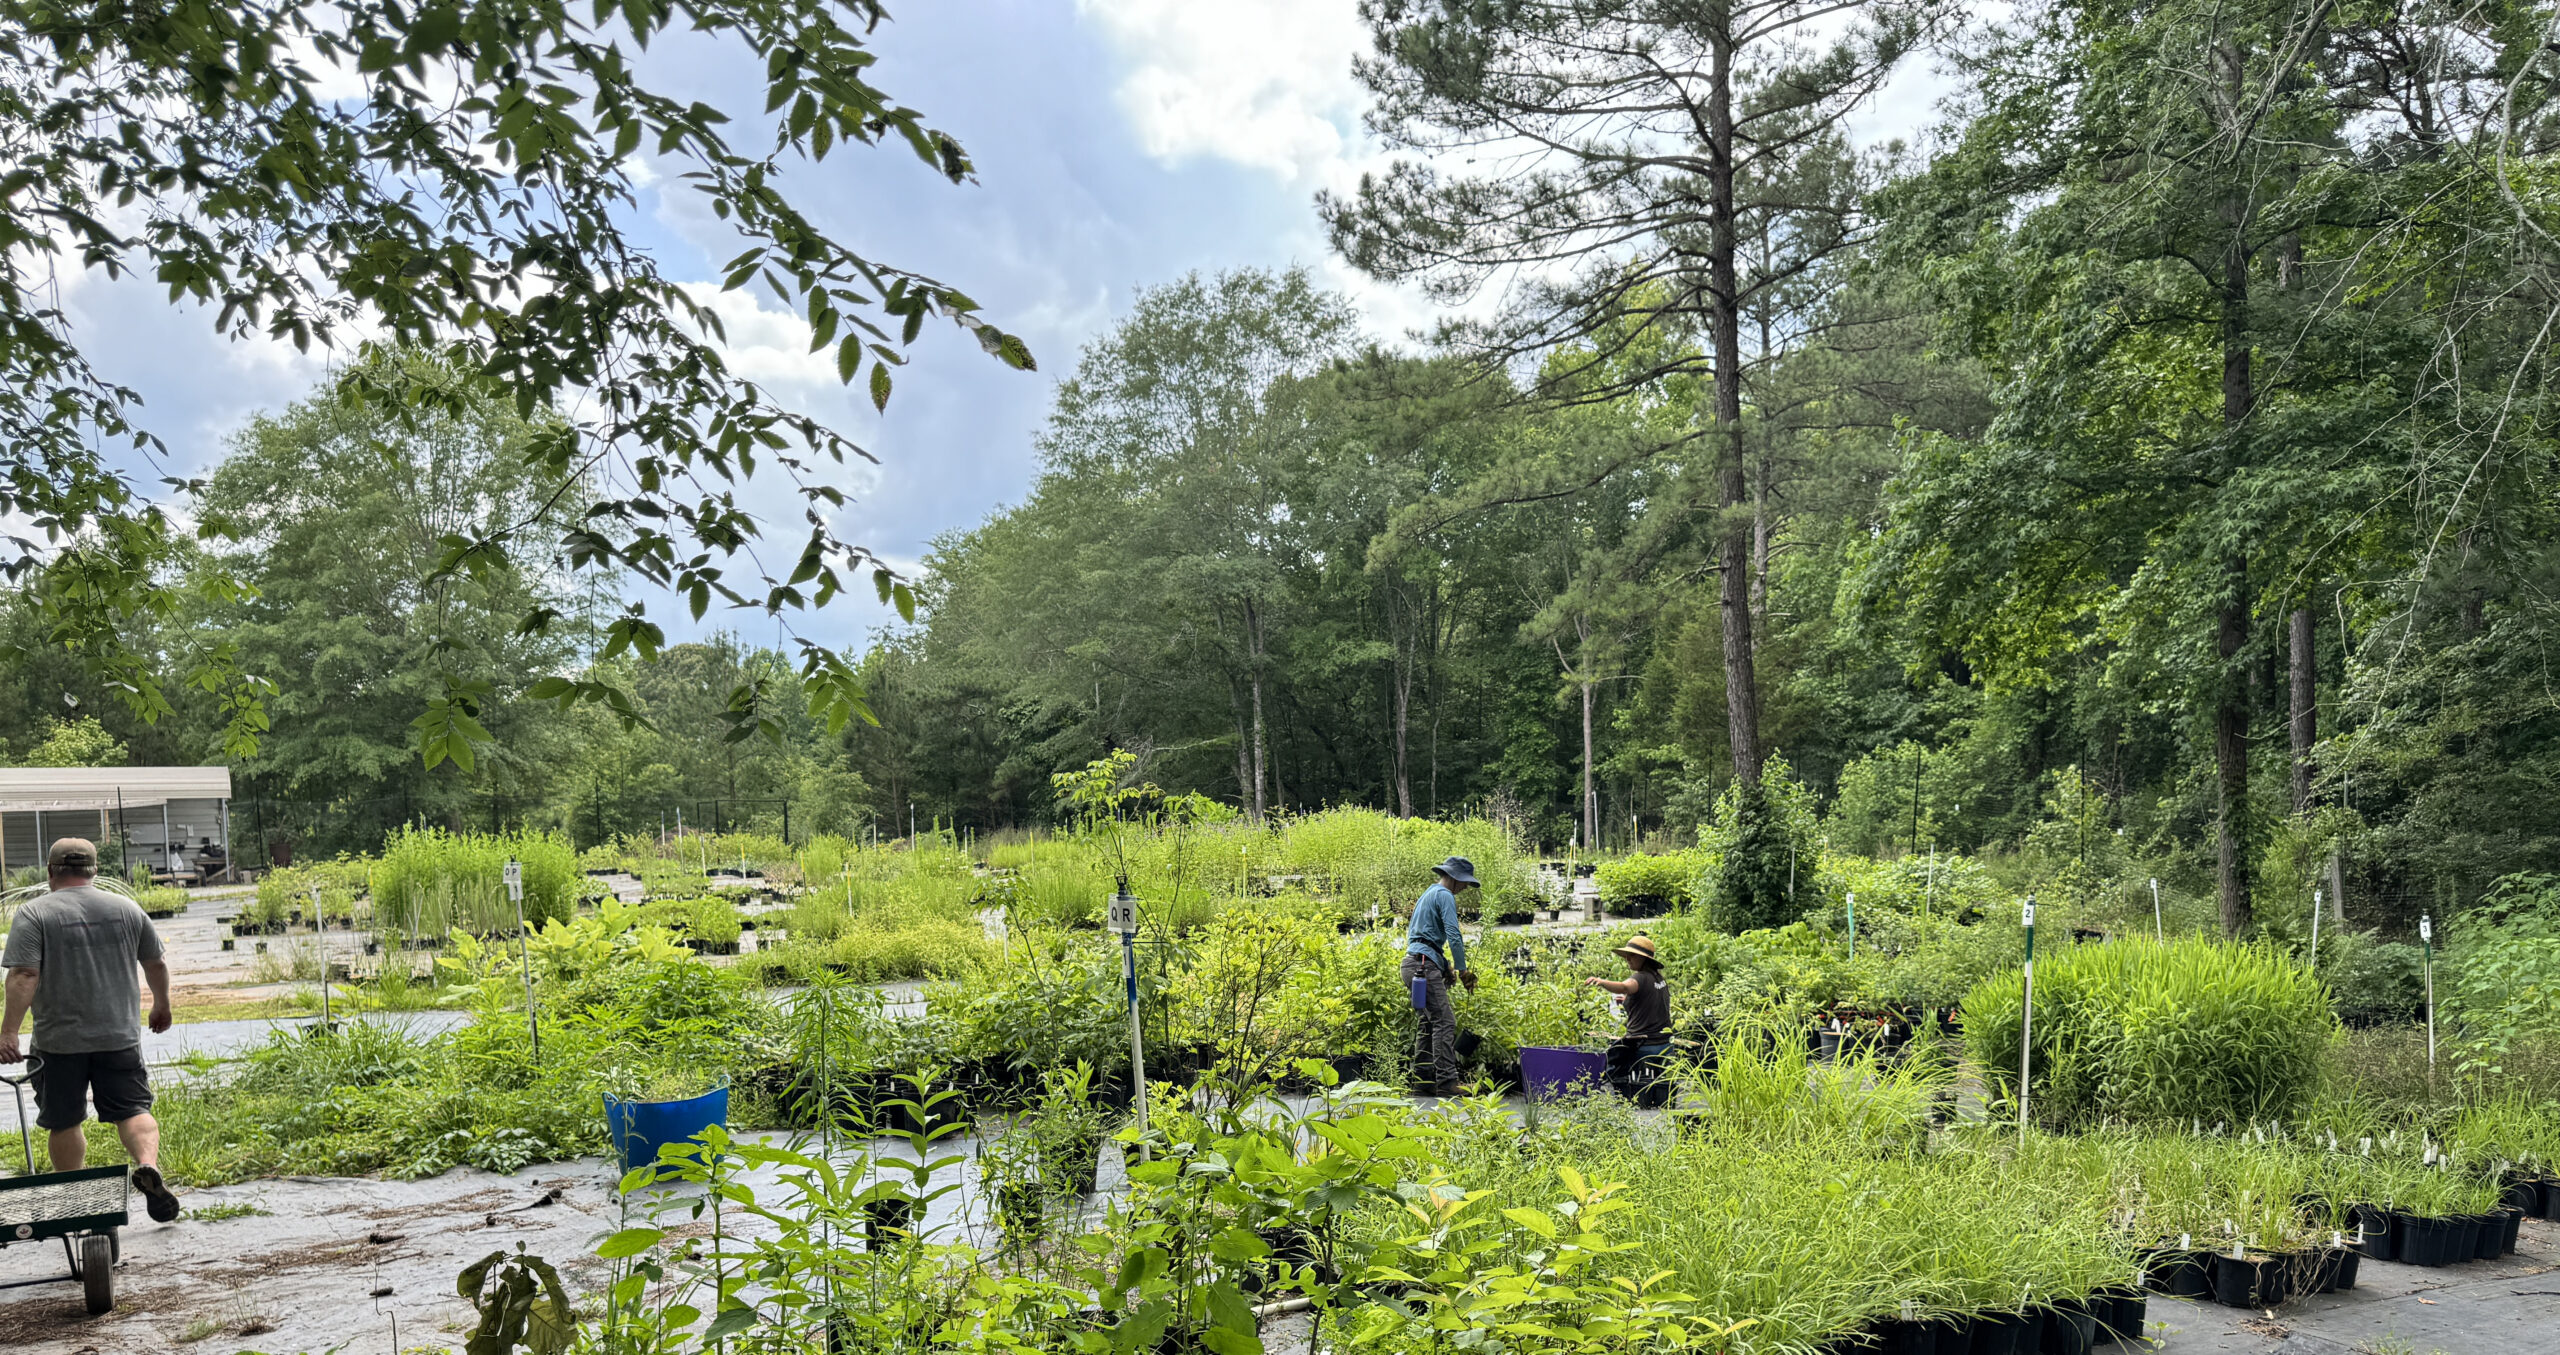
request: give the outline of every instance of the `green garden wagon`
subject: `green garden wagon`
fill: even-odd
[[[66,1172],[36,1173],[24,1089],[41,1065],[41,1056],[32,1055],[19,1073],[0,1077],[11,1085],[16,1099],[26,1173],[0,1181],[0,1248],[60,1239],[70,1268],[70,1281],[83,1284],[87,1311],[92,1315],[104,1315],[114,1307],[114,1265],[120,1258],[120,1228],[128,1222],[129,1168],[122,1166],[95,1167]],[[51,1276],[0,1283],[0,1290],[64,1281]]]

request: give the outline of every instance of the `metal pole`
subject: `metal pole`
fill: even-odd
[[[116,789],[116,837],[119,848],[119,859],[125,872],[129,878],[131,865],[129,840],[125,828],[125,813],[120,784]]]
[[[2158,880],[2154,877],[2149,880],[2155,911],[2155,939],[2165,943],[2165,930],[2162,918],[2160,893]]]
[[[162,842],[165,868],[174,876],[175,858],[171,842],[170,825],[167,803],[164,797],[162,804],[163,835]],[[42,852],[42,845],[40,841],[38,850]]]
[[[2435,1010],[2436,1006],[2432,967],[2432,926],[2430,916],[2422,914],[2420,926],[2424,955],[2427,1049],[2430,1088],[2434,1086],[2437,1060]]]
[[[505,867],[506,886],[514,904],[518,924],[523,966],[523,978],[527,999],[527,1014],[532,1057],[537,1065],[540,1060],[538,1013],[534,984],[530,966],[529,932],[526,928],[522,906],[523,890],[520,860],[509,859]]]
[[[2029,1087],[2032,1020],[2035,917],[2035,897],[2031,893],[2025,900],[2023,914],[2025,933],[2025,957],[2023,983],[2019,1096],[2019,1131],[2023,1143],[2029,1124],[2030,1091]]]
[[[325,913],[321,884],[315,878],[310,887],[310,895],[313,905],[319,952],[321,994],[323,1006],[323,1032],[332,1028],[329,962],[326,942]]]
[[[1914,744],[1914,779],[1912,801],[1912,828],[1910,846],[1918,846],[1919,822],[1921,799],[1922,749],[1915,739]]]
[[[1125,876],[1118,883],[1118,891],[1112,902],[1110,921],[1122,936],[1124,952],[1124,984],[1130,1016],[1133,1104],[1140,1135],[1141,1160],[1148,1160],[1150,1152],[1145,1136],[1148,1131],[1148,1085],[1144,1069],[1143,1026],[1138,994],[1134,943],[1136,931],[1136,901],[1128,892]]]
[[[1847,892],[1846,900],[1847,920],[1847,958],[1854,960],[1855,948],[1855,902],[1854,889]]]

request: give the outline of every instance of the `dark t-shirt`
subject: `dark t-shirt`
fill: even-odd
[[[1667,985],[1659,974],[1651,971],[1637,971],[1631,976],[1636,986],[1626,997],[1624,1006],[1627,1036],[1638,1038],[1666,1038],[1670,1029],[1670,1011]]]
[[[0,966],[38,970],[40,978],[33,1006],[33,1049],[52,1054],[92,1053],[136,1047],[141,1038],[139,964],[162,958],[163,947],[147,915],[133,900],[92,886],[75,886],[45,894],[21,907],[10,924]]]

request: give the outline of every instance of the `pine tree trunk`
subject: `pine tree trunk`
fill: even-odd
[[[1708,95],[1709,145],[1709,302],[1712,315],[1716,465],[1722,511],[1718,529],[1719,598],[1732,765],[1737,776],[1756,782],[1760,773],[1759,716],[1753,655],[1754,644],[1750,596],[1751,534],[1742,415],[1740,314],[1735,195],[1734,43],[1730,13],[1724,15],[1725,31],[1714,34],[1711,79]]]
[[[2292,760],[2292,807],[2296,814],[2306,814],[2311,809],[2312,751],[2316,737],[2316,656],[2313,618],[2309,608],[2295,608],[2289,617],[2290,683],[2290,725]]]
[[[1250,651],[1251,721],[1251,764],[1252,786],[1250,800],[1252,817],[1258,821],[1266,815],[1267,755],[1265,717],[1262,632],[1259,609],[1247,604],[1247,621]]]
[[[1594,776],[1595,741],[1594,736],[1594,684],[1586,673],[1580,682],[1582,739],[1583,747],[1581,789],[1584,826],[1584,843],[1586,850],[1598,851],[1598,806]]]
[[[2223,563],[2225,593],[2217,619],[2217,650],[2222,662],[2214,737],[2217,779],[2217,881],[2221,920],[2227,935],[2238,935],[2251,921],[2249,770],[2250,711],[2242,653],[2249,642],[2251,611],[2247,557],[2235,551]],[[2225,249],[2221,309],[2223,415],[2230,446],[2227,456],[2235,472],[2243,458],[2239,447],[2253,403],[2252,354],[2248,332],[2248,258],[2244,235],[2247,212],[2236,206],[2232,213],[2232,235]]]
[[[1402,660],[1402,646],[1398,645],[1399,657],[1393,681],[1394,726],[1394,768],[1398,813],[1400,817],[1411,818],[1414,813],[1409,771],[1409,727],[1412,679],[1410,666]]]

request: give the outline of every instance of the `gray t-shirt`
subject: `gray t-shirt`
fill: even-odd
[[[92,886],[76,886],[43,895],[19,908],[9,929],[0,967],[36,969],[41,976],[33,1005],[33,1049],[68,1055],[138,1047],[141,1037],[139,964],[161,959],[164,949],[146,912],[132,900]]]

